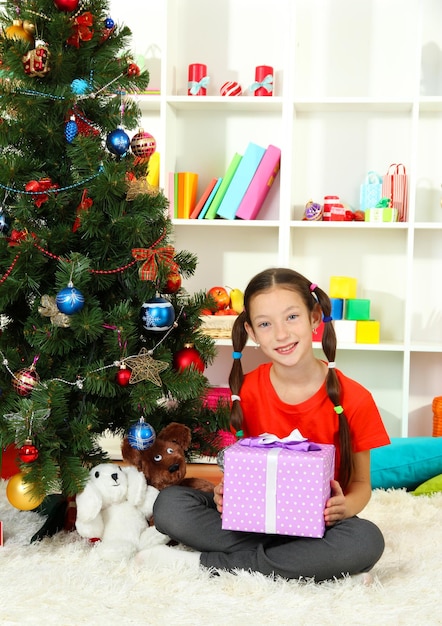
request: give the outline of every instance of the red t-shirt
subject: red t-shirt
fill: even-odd
[[[297,428],[303,436],[316,443],[332,444],[336,445],[336,476],[339,468],[339,419],[327,394],[325,384],[309,399],[296,405],[286,404],[280,400],[270,380],[271,363],[264,363],[246,375],[240,392],[242,409],[244,417],[243,428],[244,436],[257,436],[265,432],[271,433],[284,438]],[[391,443],[374,400],[369,391],[360,384],[344,375],[340,370],[335,370],[341,385],[341,403],[350,428],[353,452],[360,452]]]

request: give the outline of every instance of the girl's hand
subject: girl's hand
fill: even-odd
[[[331,496],[327,502],[324,514],[325,523],[327,527],[332,526],[337,522],[345,518],[346,516],[346,503],[344,494],[338,481],[332,479],[331,484]]]
[[[215,486],[214,491],[214,501],[216,505],[216,507],[219,513],[222,514],[223,500],[223,479],[219,484]]]

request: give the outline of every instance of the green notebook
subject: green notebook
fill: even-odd
[[[216,194],[211,203],[209,209],[205,215],[205,219],[213,219],[216,217],[218,209],[231,181],[242,158],[242,155],[235,153],[229,165],[221,183]]]

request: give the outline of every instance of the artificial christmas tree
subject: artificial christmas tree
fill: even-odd
[[[127,49],[131,30],[113,23],[107,1],[100,0],[6,0],[1,17],[0,60],[0,320],[0,444],[29,448],[33,453],[21,462],[23,482],[28,484],[37,504],[46,493],[57,492],[69,497],[83,489],[91,465],[104,459],[96,437],[105,430],[122,434],[142,418],[158,431],[171,420],[186,423],[197,435],[218,428],[218,415],[202,405],[208,382],[199,363],[209,364],[215,356],[214,342],[200,331],[200,310],[207,306],[205,293],[189,295],[181,288],[170,291],[170,277],[188,277],[194,273],[197,260],[191,252],[175,250],[171,244],[172,230],[163,193],[145,182],[149,158],[156,145],[150,140],[148,154],[139,155],[140,111],[131,93],[147,88],[148,73],[134,63]],[[174,357],[190,343],[198,355],[198,366],[174,367]],[[131,151],[130,131],[135,135],[135,152]]]

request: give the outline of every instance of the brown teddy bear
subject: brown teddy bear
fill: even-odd
[[[126,436],[122,441],[122,456],[124,461],[134,466],[144,474],[148,485],[151,485],[160,490],[173,485],[182,485],[192,487],[207,492],[213,492],[214,484],[208,480],[197,478],[185,478],[186,470],[186,465],[185,451],[189,448],[191,441],[191,431],[186,425],[175,422],[171,422],[158,433],[152,446],[145,450],[137,450],[130,445]]]

